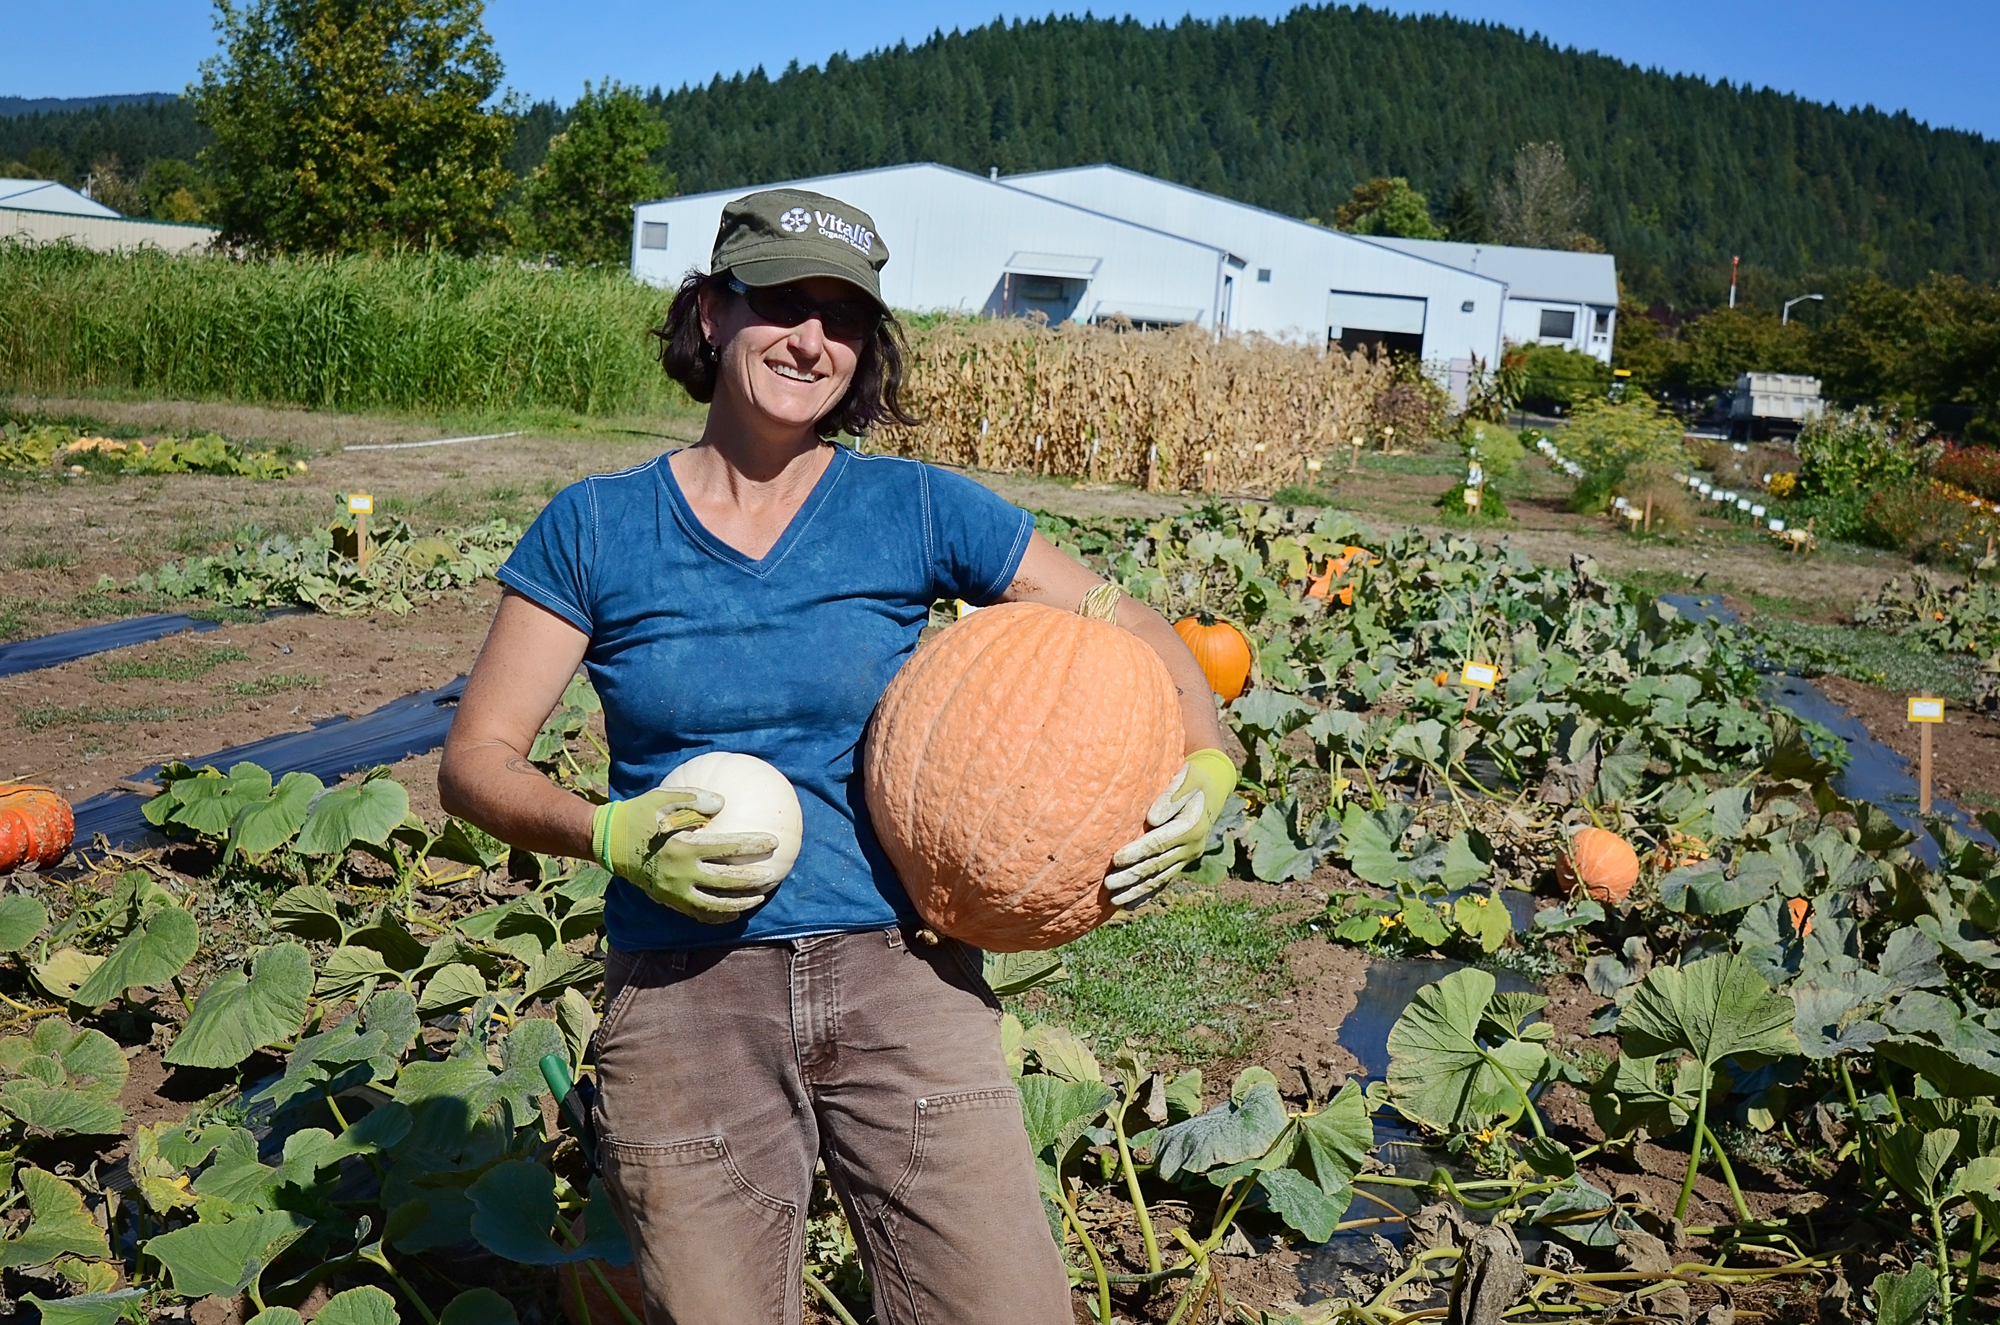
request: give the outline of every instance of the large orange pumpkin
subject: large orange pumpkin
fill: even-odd
[[[60,861],[73,843],[75,828],[72,810],[67,801],[50,788],[9,784],[0,786],[0,873],[10,872],[25,865],[44,870]]]
[[[866,800],[876,832],[918,912],[938,931],[992,952],[1043,950],[1071,941],[1109,919],[1114,910],[1101,884],[1116,850],[1144,833],[1146,811],[1184,761],[1184,736],[1174,683],[1157,654],[1136,636],[1104,621],[1035,603],[991,605],[947,628],[915,654],[887,688],[865,735],[862,766]]]
[[[1214,692],[1226,702],[1240,697],[1246,689],[1252,665],[1252,653],[1247,638],[1232,624],[1202,614],[1183,618],[1173,627],[1195,657]]]
[[[1589,895],[1602,904],[1613,905],[1625,899],[1638,879],[1639,865],[1635,850],[1617,834],[1595,827],[1585,827],[1576,832],[1566,850],[1559,851],[1557,857],[1558,877],[1566,889],[1573,889],[1580,881]]]

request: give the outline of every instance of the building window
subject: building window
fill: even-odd
[[[1475,301],[1471,300],[1464,300],[1461,305],[1461,312],[1469,314],[1473,312],[1475,308]]]
[[[1267,268],[1259,268],[1257,274],[1257,278],[1258,283],[1270,283],[1272,275],[1271,269]]]
[[[641,222],[640,248],[650,250],[664,250],[668,248],[669,223],[664,222]]]
[[[1544,339],[1570,340],[1574,335],[1576,316],[1574,310],[1543,309],[1540,314],[1539,336]]]

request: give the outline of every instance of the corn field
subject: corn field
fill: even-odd
[[[1380,443],[1380,405],[1393,389],[1393,370],[1387,361],[1289,346],[1260,338],[1218,338],[1197,328],[1139,333],[1067,325],[1052,329],[1025,321],[949,320],[917,328],[911,336],[913,399],[922,422],[914,428],[886,428],[867,442],[870,449],[968,467],[1121,482],[1152,489],[1264,492],[1307,477],[1306,464],[1315,457],[1344,458],[1354,436]]]

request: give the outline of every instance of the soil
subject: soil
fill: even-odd
[[[1949,705],[1945,722],[1932,727],[1933,796],[1941,800],[1950,800],[1974,816],[2000,809],[2000,720]],[[1917,724],[1907,721],[1907,701],[1913,694],[1887,691],[1839,677],[1823,677],[1816,682],[1827,695],[1861,721],[1873,735],[1905,759],[1914,775],[1918,766],[1921,735]]]
[[[301,729],[334,716],[363,714],[403,694],[439,687],[470,669],[500,594],[490,582],[424,605],[412,614],[346,618],[302,614],[183,635],[0,679],[0,767],[6,774],[52,785],[74,802],[106,790],[143,768],[172,759],[197,759],[221,748]],[[186,680],[155,676],[113,679],[117,670],[144,667],[170,672],[195,670],[220,659]],[[429,792],[435,779],[435,756],[428,777],[411,787]]]

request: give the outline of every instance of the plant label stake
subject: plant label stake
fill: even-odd
[[[1481,487],[1468,485],[1463,488],[1463,500],[1469,512],[1477,512],[1481,505]]]
[[[1357,470],[1360,455],[1365,444],[1365,438],[1357,433],[1351,440],[1350,472]]]
[[[1465,710],[1465,719],[1469,720],[1484,692],[1492,690],[1498,683],[1498,666],[1485,663],[1467,662],[1462,669],[1461,679],[1470,691]],[[1469,488],[1468,493],[1477,491]]]
[[[1908,700],[1908,721],[1920,726],[1919,793],[1920,814],[1931,813],[1932,753],[1932,727],[1944,721],[1944,699],[1917,696]]]
[[[369,556],[369,541],[368,520],[373,508],[372,494],[351,494],[348,499],[348,511],[355,516],[357,553],[357,566],[365,572]]]

